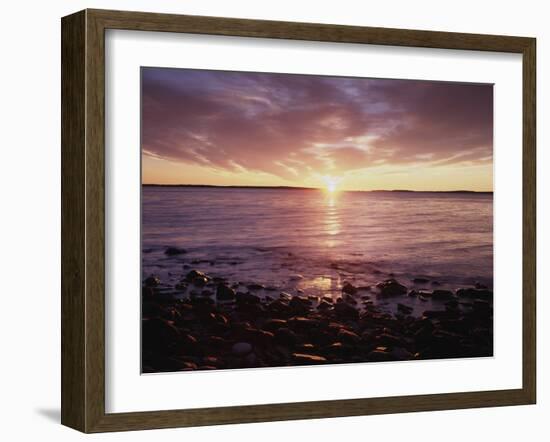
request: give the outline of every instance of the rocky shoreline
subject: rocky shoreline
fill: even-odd
[[[342,284],[341,296],[304,296],[299,293],[288,293],[254,283],[245,285],[210,276],[197,270],[190,270],[173,289],[187,293],[182,298],[168,292],[158,277],[150,276],[142,282],[142,372],[147,373],[182,371],[369,362],[493,356],[493,292],[482,285],[462,288],[455,291],[438,289],[430,290],[411,289],[396,279],[386,279],[371,287],[357,287],[348,281]],[[424,311],[421,316],[413,316],[413,309],[404,301],[414,296],[421,301],[430,299],[440,301],[442,308]],[[380,310],[372,300],[386,297],[396,303],[397,309],[393,314]]]

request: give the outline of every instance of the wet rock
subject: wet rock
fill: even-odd
[[[342,342],[338,341],[339,342],[334,342],[329,345],[326,349],[327,354],[333,357],[335,356],[340,357],[344,354],[345,354],[348,349],[349,351],[349,345],[347,348]]]
[[[341,329],[340,329],[337,335],[337,339],[342,342],[345,343],[354,344],[359,343],[360,339],[359,335],[358,335],[352,331],[343,328]]]
[[[183,333],[180,337],[178,344],[180,346],[184,349],[194,349],[197,343],[197,339],[192,335],[187,333]]]
[[[340,317],[346,319],[358,319],[359,317],[359,312],[357,309],[350,305],[345,302],[337,302],[335,306],[334,307],[334,312]]]
[[[164,253],[168,256],[174,256],[184,254],[188,252],[184,249],[176,247],[169,247],[165,249]]]
[[[442,284],[438,281],[435,280],[430,283],[434,286],[439,286]]]
[[[251,293],[249,293],[237,292],[235,296],[235,297],[237,303],[248,304],[257,304],[261,302],[261,298],[258,296]]]
[[[156,287],[160,284],[160,280],[157,276],[153,275],[152,275],[147,278],[146,278],[144,282],[146,287]]]
[[[199,287],[203,287],[207,284],[208,280],[207,278],[202,276],[198,276],[192,280],[192,284],[195,286]]]
[[[143,346],[145,351],[149,350],[155,353],[163,353],[170,352],[179,339],[180,337],[180,332],[171,322],[160,318],[153,318],[142,321],[142,338]]]
[[[244,356],[251,352],[252,350],[252,346],[250,343],[246,342],[238,342],[233,345],[231,349],[232,353],[238,356]]]
[[[409,314],[412,313],[413,309],[413,308],[403,304],[399,303],[397,303],[397,310],[405,314]]]
[[[258,284],[255,283],[247,285],[248,290],[255,291],[261,290],[266,288],[261,284]]]
[[[454,298],[454,295],[452,291],[448,290],[447,290],[438,289],[433,291],[431,295],[432,299],[437,300],[449,300]]]
[[[219,284],[217,287],[216,296],[218,300],[234,300],[235,298],[235,291],[231,288],[224,284]]]
[[[229,343],[227,340],[219,336],[212,335],[203,340],[203,346],[206,348],[211,349],[215,349],[219,350],[228,347]]]
[[[414,358],[414,355],[403,347],[395,347],[390,351],[391,359],[396,360],[409,360]]]
[[[486,300],[475,299],[472,306],[473,310],[473,313],[479,316],[488,316],[492,313],[492,309],[490,303]]]
[[[398,337],[387,333],[384,333],[376,337],[376,339],[377,343],[384,346],[388,346],[392,347],[395,346],[399,346],[402,344],[402,340]]]
[[[317,307],[319,311],[325,311],[330,310],[333,306],[332,304],[324,300],[322,301],[321,301]]]
[[[455,317],[459,314],[456,312],[448,310],[441,310],[443,311],[435,310],[428,310],[423,312],[423,316],[432,319],[450,319]]]
[[[198,368],[197,364],[193,362],[187,361],[182,363],[180,371],[186,371],[197,370]]]
[[[445,303],[445,306],[446,310],[451,310],[455,311],[459,309],[459,302],[455,299],[451,299]]]
[[[249,367],[254,367],[258,365],[258,359],[257,355],[253,353],[249,353],[244,359],[245,364]]]
[[[293,353],[292,356],[293,362],[297,364],[314,364],[323,363],[327,361],[324,357],[316,355],[307,354],[299,353]]]
[[[380,289],[380,293],[384,296],[396,296],[403,295],[407,293],[407,288],[394,279],[389,279],[381,283],[377,284],[377,287]]]
[[[288,328],[280,328],[275,331],[274,335],[275,341],[282,345],[286,345],[293,346],[298,342],[298,337],[293,331]]]
[[[302,317],[294,317],[287,320],[288,324],[293,330],[300,331],[305,331],[313,329],[318,327],[320,323],[318,320],[312,318]]]
[[[249,318],[250,317],[256,318],[264,316],[265,312],[265,308],[263,304],[259,303],[245,303],[241,302],[237,304],[237,310],[242,313],[246,314]]]
[[[342,292],[345,293],[352,295],[356,294],[357,292],[357,288],[350,283],[349,282],[345,282],[342,288]]]
[[[289,302],[289,307],[292,312],[296,315],[305,315],[309,313],[310,307],[312,303],[307,297],[294,296]]]
[[[197,270],[192,270],[188,272],[185,278],[188,281],[192,281],[196,279],[194,278],[206,278],[207,280],[207,276],[203,273]]]
[[[177,290],[179,290],[183,291],[187,289],[187,282],[183,281],[181,281],[177,283],[174,288]]]
[[[486,290],[488,289],[488,285],[487,287],[486,285],[479,282],[476,282],[474,286],[475,286],[476,289],[481,290]]]
[[[209,296],[207,297],[213,296],[214,293],[212,291],[204,289],[201,293],[202,296]]]
[[[343,300],[347,303],[352,305],[356,305],[357,303],[356,299],[353,296],[346,293],[344,293],[342,297]]]
[[[286,300],[278,299],[271,302],[267,305],[267,311],[276,317],[285,317],[291,315],[289,304]]]
[[[271,343],[274,338],[274,333],[256,328],[252,327],[247,327],[242,333],[242,339],[258,344],[264,344]]]
[[[367,360],[374,362],[382,362],[389,361],[393,358],[389,352],[380,350],[374,350],[367,354]]]
[[[291,300],[293,296],[290,294],[286,292],[281,292],[279,296],[282,299],[289,301]]]
[[[478,299],[492,299],[493,295],[492,291],[485,289],[461,288],[463,289],[458,289],[456,293],[459,298]]]
[[[162,315],[163,311],[161,307],[158,303],[154,302],[145,302],[145,300],[142,304],[142,314],[143,318],[150,318],[157,317]]]
[[[276,330],[280,328],[287,327],[288,323],[286,320],[280,319],[268,319],[263,325],[263,329],[267,330],[268,331],[272,331]]]

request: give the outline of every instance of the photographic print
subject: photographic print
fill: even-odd
[[[489,357],[493,355],[493,84],[142,67],[141,72],[141,182],[142,373],[149,373],[351,363],[372,363],[434,359]]]

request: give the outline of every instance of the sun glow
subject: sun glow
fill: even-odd
[[[339,180],[333,177],[327,176],[323,177],[323,178],[325,182],[326,191],[331,194],[336,192],[337,191],[337,187]]]

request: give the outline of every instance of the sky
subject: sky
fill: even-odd
[[[183,184],[336,187],[340,190],[406,189],[411,190],[460,190],[493,191],[493,85],[483,84],[320,76],[159,68],[142,68],[142,183],[147,184]]]

